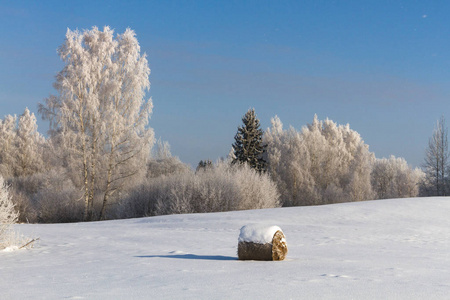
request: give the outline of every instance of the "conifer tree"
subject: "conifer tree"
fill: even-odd
[[[203,171],[208,170],[213,168],[213,164],[211,160],[209,159],[205,160],[201,160],[198,164],[196,169],[196,173],[200,171]]]
[[[235,143],[232,145],[235,157],[232,161],[232,164],[238,163],[242,164],[247,163],[250,167],[255,169],[260,172],[266,171],[266,162],[263,157],[266,147],[263,143],[263,132],[260,128],[260,123],[256,116],[254,109],[249,109],[242,119],[243,125],[239,127],[236,135],[235,136]]]

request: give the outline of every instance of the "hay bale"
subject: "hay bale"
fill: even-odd
[[[238,243],[238,258],[241,260],[256,260],[271,261],[284,260],[288,251],[285,237],[281,229],[277,226],[253,225],[246,225],[241,228]]]

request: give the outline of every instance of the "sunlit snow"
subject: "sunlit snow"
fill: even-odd
[[[206,214],[176,215],[136,219],[86,223],[43,225],[16,225],[16,229],[27,236],[41,238],[32,249],[0,253],[0,292],[3,299],[195,299],[446,299],[450,291],[450,198],[415,198],[406,199],[382,200],[321,206],[270,209]],[[278,262],[254,261],[238,261],[236,251],[241,226],[252,223],[278,225],[288,237],[289,252],[285,261]]]
[[[238,241],[241,242],[250,242],[263,244],[267,243],[271,243],[275,233],[278,231],[283,231],[277,226],[269,226],[265,224],[250,224],[244,226],[240,229],[240,233]]]

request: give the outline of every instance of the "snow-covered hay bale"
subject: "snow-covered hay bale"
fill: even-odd
[[[259,260],[272,261],[284,260],[288,251],[285,237],[281,229],[277,226],[255,225],[246,225],[241,228],[238,243],[238,258],[241,260]]]

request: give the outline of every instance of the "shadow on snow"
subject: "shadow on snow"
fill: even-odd
[[[232,260],[238,260],[238,257],[224,256],[219,255],[215,256],[204,255],[186,254],[174,254],[172,255],[154,255],[140,256],[136,256],[134,257],[143,258],[167,258],[180,259],[184,259],[211,260],[217,260],[221,261]]]

